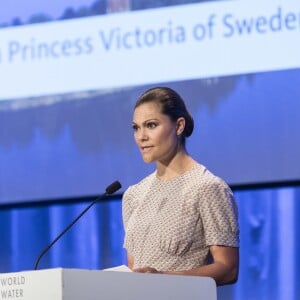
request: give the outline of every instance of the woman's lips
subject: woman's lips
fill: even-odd
[[[154,146],[141,146],[140,148],[143,153],[146,153],[150,151],[153,147]]]

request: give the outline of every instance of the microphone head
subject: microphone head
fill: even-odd
[[[109,195],[114,193],[121,188],[121,185],[119,181],[115,181],[106,188],[106,194],[108,194]]]

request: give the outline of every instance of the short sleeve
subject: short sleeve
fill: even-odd
[[[131,194],[131,189],[130,187],[124,192],[122,202],[122,211],[123,225],[126,232],[126,230],[128,222],[129,219],[132,214],[133,210],[132,204],[131,203],[132,199]]]
[[[200,192],[200,201],[199,203],[205,238],[205,244],[208,246],[216,245],[225,246],[238,247],[239,245],[238,209],[232,192],[228,185],[221,179],[217,177],[215,177],[202,186]]]
[[[133,241],[132,237],[128,232],[128,224],[131,216],[132,216],[134,209],[132,201],[133,201],[132,192],[132,187],[130,187],[124,192],[122,202],[122,211],[123,225],[125,233],[124,239],[123,246],[128,252],[132,254],[133,252]]]

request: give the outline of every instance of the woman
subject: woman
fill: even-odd
[[[137,184],[128,188],[124,194],[123,201],[123,217],[125,232],[125,240],[124,245],[127,250],[129,268],[136,272],[207,276],[214,278],[218,285],[232,283],[237,280],[239,259],[238,250],[238,236],[237,209],[231,190],[225,182],[211,173],[202,165],[194,160],[187,152],[184,140],[192,134],[194,126],[193,120],[180,96],[172,89],[164,87],[158,87],[146,91],[138,100],[135,106],[133,118],[133,127],[135,140],[146,163],[156,162],[156,171],[145,178]]]

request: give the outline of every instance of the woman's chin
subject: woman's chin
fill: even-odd
[[[154,161],[151,157],[143,156],[142,157],[144,162],[147,163],[152,163]]]

